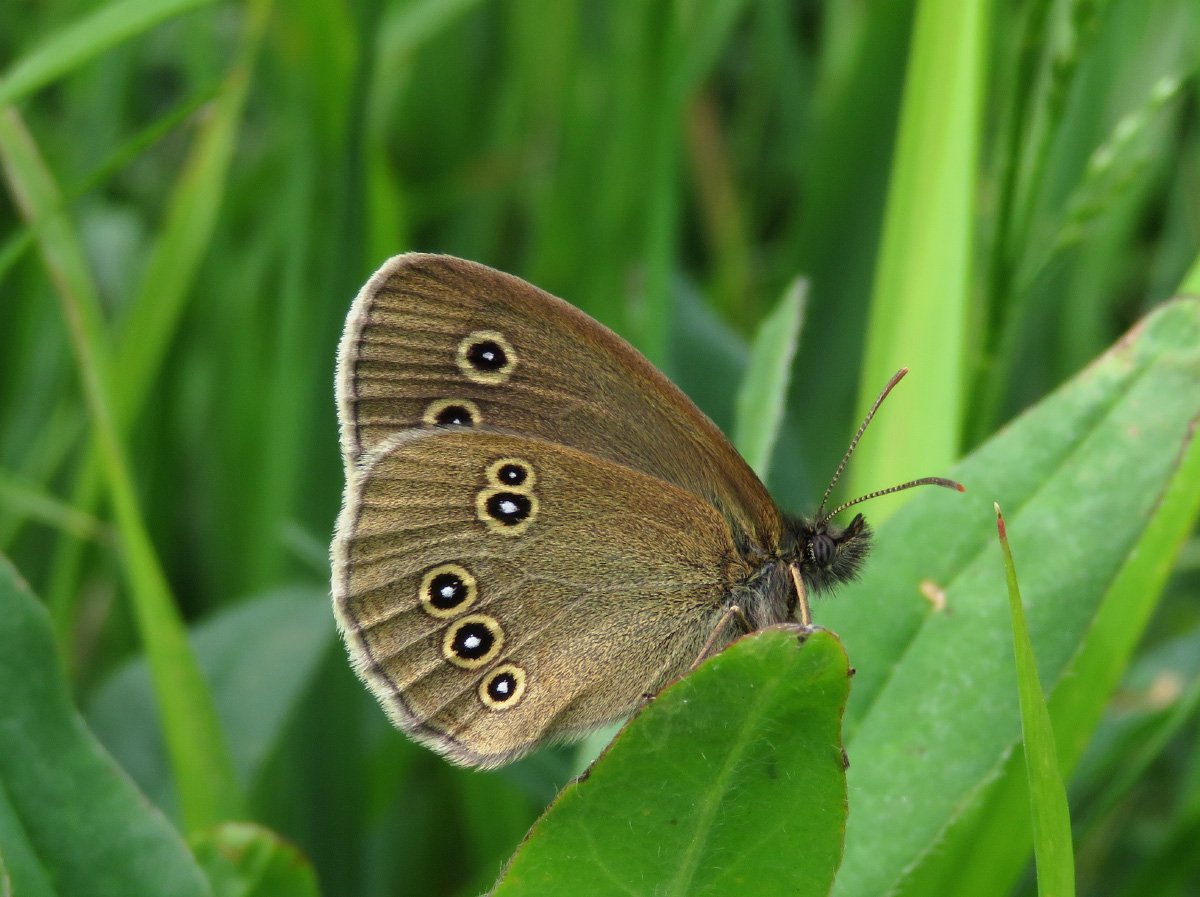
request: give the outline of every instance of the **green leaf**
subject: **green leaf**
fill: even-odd
[[[853,801],[844,862],[834,894],[877,895],[895,888],[1002,768],[1020,733],[1006,618],[992,547],[990,502],[997,499],[1010,510],[1015,549],[1024,557],[1030,633],[1044,684],[1053,694],[1061,684],[1077,690],[1075,705],[1102,703],[1120,669],[1071,667],[1085,641],[1110,633],[1116,647],[1110,657],[1124,658],[1123,638],[1135,637],[1160,583],[1156,571],[1169,568],[1171,554],[1190,518],[1177,512],[1151,545],[1143,537],[1162,495],[1170,496],[1181,471],[1182,508],[1193,508],[1200,484],[1183,452],[1200,409],[1200,301],[1182,300],[1161,308],[1063,389],[1022,417],[952,471],[969,491],[962,497],[940,492],[923,495],[878,531],[874,557],[864,576],[840,601],[815,608],[817,621],[839,632],[859,673],[846,717]],[[1057,705],[1050,703],[1061,746],[1084,740],[1096,719]],[[1117,616],[1107,630],[1107,603],[1114,593],[1140,588],[1152,597],[1135,596],[1131,618]]]
[[[762,321],[751,348],[748,366],[738,392],[733,440],[739,451],[761,480],[766,481],[772,455],[783,418],[792,367],[803,323],[806,282],[798,279],[792,282],[774,310]]]
[[[1192,437],[1176,462],[1175,471],[1135,544],[1125,550],[1121,567],[1107,586],[1099,610],[1080,650],[1062,676],[1050,699],[1051,716],[1057,733],[1060,768],[1069,771],[1075,766],[1155,607],[1181,545],[1191,533],[1200,514],[1200,441]],[[1031,837],[1022,811],[1026,801],[1024,777],[1015,757],[1010,757],[997,782],[989,787],[968,816],[949,833],[951,843],[941,845],[921,873],[922,881],[913,894],[952,894],[983,887],[993,888],[1014,881],[1026,862]],[[940,878],[945,882],[940,891],[928,886],[928,878]],[[1196,302],[1186,302],[1194,311]]]
[[[527,836],[495,893],[504,897],[546,893],[694,895],[760,894],[827,895],[840,856],[846,809],[845,774],[840,744],[840,721],[850,685],[846,657],[836,637],[822,629],[806,634],[796,626],[781,626],[747,636],[661,692],[629,725],[582,779],[567,787]]]
[[[1043,897],[1071,897],[1075,892],[1073,846],[1070,816],[1065,788],[1059,771],[1053,731],[1038,675],[1037,665],[1024,614],[1016,569],[999,505],[995,505],[1011,613],[1023,744],[1032,812],[1032,822],[1039,894]]]
[[[225,823],[192,839],[192,845],[197,858],[212,884],[214,897],[316,897],[320,893],[315,874],[307,858],[293,846],[269,830],[250,823]]]
[[[88,895],[92,897],[159,897],[164,894],[182,897],[206,897],[210,892],[198,868],[169,822],[142,797],[82,723],[68,699],[46,613],[5,560],[0,558],[0,849],[16,895]]]

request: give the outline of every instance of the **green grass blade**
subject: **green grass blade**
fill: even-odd
[[[77,540],[104,540],[112,537],[105,524],[92,515],[82,511],[0,470],[0,503],[7,511],[61,530]]]
[[[122,375],[119,384],[121,425],[126,427],[143,403],[161,365],[169,342],[175,333],[201,259],[212,238],[236,139],[257,52],[273,0],[254,0],[248,6],[248,19],[238,54],[197,137],[168,204],[167,215],[134,294],[128,316],[120,323],[117,353],[122,359]]]
[[[902,366],[913,369],[903,388],[897,390],[861,445],[850,471],[851,491],[858,495],[919,476],[943,472],[958,456],[964,409],[965,338],[975,214],[975,182],[983,97],[989,6],[988,0],[920,0],[910,56],[898,141],[893,165],[881,249],[874,282],[859,392],[864,412],[888,378]],[[873,519],[885,518],[903,498],[893,495],[872,504]]]
[[[789,286],[776,307],[761,323],[751,348],[748,365],[737,394],[733,440],[739,451],[759,477],[765,482],[783,418],[792,368],[803,324],[807,283],[799,278]]]
[[[175,336],[203,254],[212,237],[244,105],[253,64],[270,7],[270,0],[258,0],[249,6],[249,20],[238,57],[218,91],[168,203],[168,213],[123,320],[118,322],[116,356],[122,359],[120,375],[114,384],[115,422],[122,437],[136,419],[159,372],[171,340]],[[79,546],[69,541],[61,541],[47,597],[60,635],[71,628],[78,591]],[[99,470],[96,456],[88,451],[80,465],[74,495],[77,506],[91,508],[99,495]]]
[[[15,62],[0,78],[0,107],[9,105],[30,93],[52,82],[122,42],[138,35],[166,20],[212,2],[212,0],[121,0],[106,4],[44,39],[40,45]]]
[[[148,534],[114,418],[112,364],[97,295],[72,226],[60,212],[60,192],[16,113],[11,109],[0,112],[0,154],[11,190],[23,214],[37,234],[44,263],[62,304],[96,441],[98,457],[112,503],[135,615],[152,668],[184,817],[189,828],[197,829],[237,815],[241,808],[239,790],[210,694],[187,643],[184,627]]]
[[[1070,817],[1065,787],[1059,771],[1053,729],[1039,679],[1036,660],[1022,605],[1017,573],[1000,508],[995,504],[997,523],[1007,581],[1016,665],[1022,735],[1032,813],[1032,824],[1039,896],[1044,897],[1073,897],[1075,890],[1073,847]]]

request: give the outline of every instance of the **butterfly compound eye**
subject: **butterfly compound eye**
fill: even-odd
[[[834,540],[824,532],[813,535],[809,543],[809,553],[812,560],[815,564],[822,567],[827,566],[832,562],[836,547]]]

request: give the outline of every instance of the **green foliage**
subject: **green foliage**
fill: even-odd
[[[1017,573],[1000,507],[996,504],[999,537],[1007,579],[1021,717],[1022,743],[1029,786],[1034,847],[1039,896],[1073,897],[1075,893],[1073,844],[1068,803],[1064,783],[1059,770],[1053,729],[1039,678],[1036,659],[1025,618]]]
[[[740,892],[828,895],[840,859],[846,810],[846,779],[840,744],[841,719],[850,682],[846,655],[832,634],[787,626],[747,636],[685,678],[664,689],[622,732],[583,780],[569,785],[533,828],[503,876],[497,897],[569,892],[574,894],[647,893],[666,895],[719,895]],[[803,864],[778,846],[784,839],[806,845]],[[631,808],[629,795],[638,795],[638,808]]]
[[[863,491],[924,474],[955,474],[971,491],[900,496],[863,509],[880,527],[864,581],[813,608],[856,666],[844,727],[851,797],[835,894],[1034,894],[1031,824],[1009,630],[990,508],[995,499],[1009,512],[1032,642],[1071,802],[1079,893],[1185,895],[1199,877],[1200,545],[1192,534],[1200,499],[1196,304],[1173,302],[1094,363],[1136,320],[1200,280],[1196,115],[1200,10],[1193,0],[839,3],[474,0],[52,2],[0,5],[0,549],[31,587],[0,573],[0,893],[105,893],[86,877],[105,861],[114,892],[301,894],[323,895],[472,894],[488,889],[576,763],[570,749],[547,750],[494,774],[454,769],[396,734],[347,668],[326,605],[326,546],[342,488],[331,389],[334,348],[351,296],[385,256],[410,248],[450,252],[515,272],[575,303],[642,346],[756,461],[785,509],[812,511],[863,409],[898,365],[913,369],[868,433],[846,479]],[[509,868],[564,862],[554,827],[593,834],[609,866],[638,858],[615,832],[652,800],[605,784],[627,774],[682,789],[663,753],[683,757],[711,714],[670,722],[665,694],[538,825]],[[745,830],[675,838],[660,865],[673,878],[744,847],[790,812],[786,831],[754,847],[797,876],[825,877],[842,822],[806,817],[779,792],[738,799]],[[745,653],[719,657],[667,693],[745,713],[770,678]],[[799,347],[798,310],[779,298],[799,276],[808,282]],[[141,801],[90,732],[174,824]],[[805,723],[785,738],[799,752],[817,736]],[[824,636],[780,662],[803,664]]]
[[[205,879],[169,821],[142,797],[75,714],[62,679],[47,614],[7,562],[0,562],[0,694],[0,847],[14,894],[22,895],[157,895],[168,893],[188,897],[208,895]]]

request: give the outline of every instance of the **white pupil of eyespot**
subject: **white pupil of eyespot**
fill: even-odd
[[[490,351],[483,351],[482,356],[485,360],[490,362],[494,360],[495,356],[494,352]]]
[[[494,683],[494,687],[497,692],[503,695],[509,694],[509,685],[508,681],[503,679]]]
[[[509,515],[514,514],[518,511],[516,503],[509,500],[505,500],[501,502],[501,509],[503,513]]]
[[[480,637],[473,635],[468,635],[464,641],[464,647],[468,649],[476,649],[481,643]]]
[[[447,585],[442,588],[440,592],[441,596],[448,599],[453,597],[455,593],[455,587]]]

